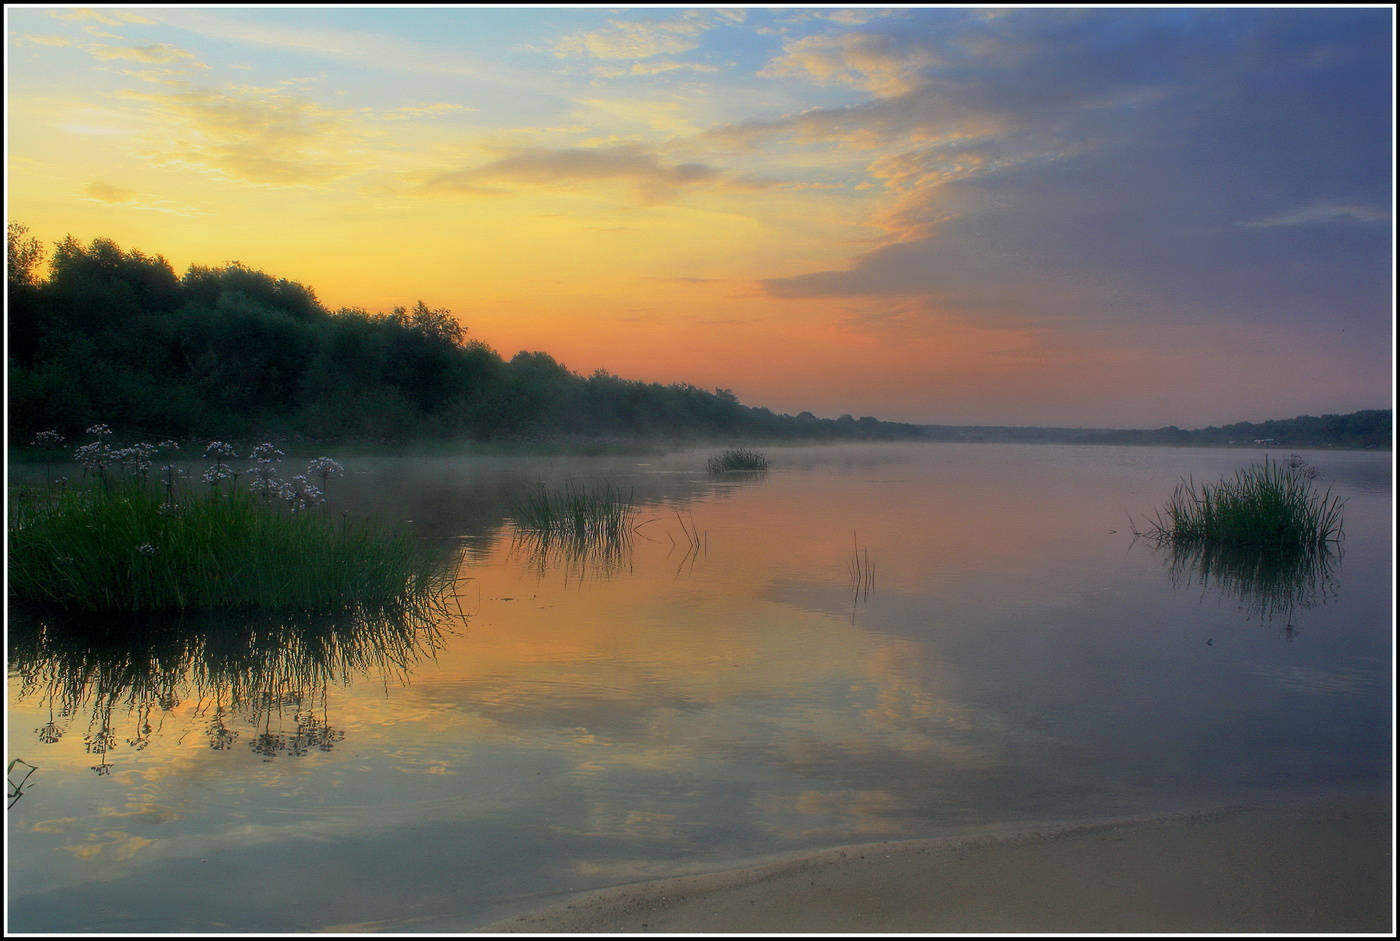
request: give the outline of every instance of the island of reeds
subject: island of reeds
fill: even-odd
[[[455,576],[449,560],[416,544],[408,533],[326,512],[325,495],[330,480],[344,473],[340,463],[325,457],[312,460],[305,473],[288,476],[280,470],[284,454],[271,443],[252,448],[252,464],[239,463],[234,446],[224,441],[210,442],[201,457],[208,466],[197,479],[171,457],[176,442],[111,447],[107,425],[88,428],[93,439],[72,454],[84,470],[82,480],[50,479],[44,487],[15,494],[10,503],[8,546],[9,595],[13,601],[72,612],[385,610],[437,604]],[[37,443],[54,449],[62,441],[56,432],[42,432]]]
[[[1197,485],[1190,479],[1180,482],[1167,505],[1141,530],[1134,526],[1134,535],[1148,538],[1167,551],[1166,559],[1172,583],[1180,588],[1197,583],[1202,589],[1215,588],[1240,601],[1253,619],[1278,624],[1286,637],[1295,635],[1294,611],[1322,602],[1331,591],[1334,565],[1343,536],[1343,500],[1327,490],[1319,493],[1314,484],[1318,472],[1295,454],[1278,461],[1266,460],[1237,471],[1234,479],[1224,479],[1215,485]]]
[[[726,449],[707,460],[707,471],[712,474],[721,474],[738,471],[751,472],[767,471],[769,465],[767,456],[755,450],[743,448]]]
[[[1223,479],[1215,485],[1197,485],[1192,478],[1180,481],[1169,501],[1143,529],[1134,533],[1178,548],[1203,547],[1223,547],[1268,552],[1307,552],[1321,549],[1342,539],[1342,509],[1345,501],[1328,490],[1319,494],[1313,484],[1317,472],[1295,455],[1280,461],[1270,461],[1267,455],[1264,460],[1237,471],[1234,479]]]

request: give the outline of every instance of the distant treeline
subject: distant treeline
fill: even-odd
[[[1006,426],[971,426],[923,425],[925,440],[949,442],[990,443],[1072,443],[1095,431],[1082,428],[1074,428]]]
[[[1194,430],[1185,430],[1172,426],[1151,430],[1129,430],[1088,432],[1070,439],[1076,443],[1107,444],[1198,445],[1303,447],[1334,447],[1391,449],[1393,437],[1393,412],[1387,410],[1364,410],[1344,415],[1328,414],[1252,423],[1246,422]]]
[[[21,224],[8,226],[9,372],[8,406],[11,436],[21,442],[50,429],[71,438],[97,422],[131,433],[176,437],[248,437],[277,434],[316,440],[406,441],[410,439],[524,439],[566,436],[704,439],[912,439],[922,437],[919,426],[878,421],[873,417],[824,419],[807,412],[794,416],[743,405],[730,390],[628,380],[600,371],[584,378],[542,352],[521,351],[508,360],[466,331],[447,309],[430,309],[424,302],[383,315],[356,308],[325,309],[310,287],[232,262],[219,269],[193,265],[180,277],[163,257],[124,249],[102,237],[85,246],[71,236],[56,244],[45,277],[40,275],[46,252]]]

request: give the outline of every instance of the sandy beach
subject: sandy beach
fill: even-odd
[[[903,841],[847,847],[749,868],[620,886],[576,895],[486,925],[459,929],[482,933],[634,933],[1287,932],[1393,933],[1393,804],[1389,797],[1341,799],[1160,818],[1043,829],[989,839]],[[450,922],[437,921],[399,930],[452,932]]]

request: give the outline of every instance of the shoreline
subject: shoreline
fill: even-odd
[[[1394,927],[1393,870],[1394,822],[1392,796],[1331,798],[1144,817],[1031,827],[1002,835],[879,842],[832,848],[728,870],[627,884],[540,900],[535,907],[481,925],[465,918],[437,918],[387,931],[453,933],[655,933],[1226,932],[1349,932],[1390,934]]]

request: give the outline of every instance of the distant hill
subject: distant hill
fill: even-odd
[[[1102,433],[1097,429],[1020,426],[984,426],[922,425],[921,429],[926,440],[947,442],[1022,443],[1068,443],[1077,441],[1085,436]]]
[[[1068,439],[1075,443],[1098,444],[1185,445],[1202,446],[1265,446],[1303,448],[1358,448],[1391,449],[1393,440],[1393,412],[1387,410],[1363,410],[1344,415],[1301,416],[1257,423],[1242,422],[1219,427],[1190,430],[1169,426],[1153,430],[1122,430],[1086,432]]]
[[[1200,446],[1266,446],[1308,448],[1332,447],[1391,449],[1393,420],[1391,410],[1363,410],[1346,415],[1325,414],[1319,417],[1307,416],[1256,423],[1241,422],[1221,427],[1187,430],[1172,426],[1155,429],[1126,430],[1023,426],[951,425],[919,425],[925,440],[952,442],[1115,444]]]

